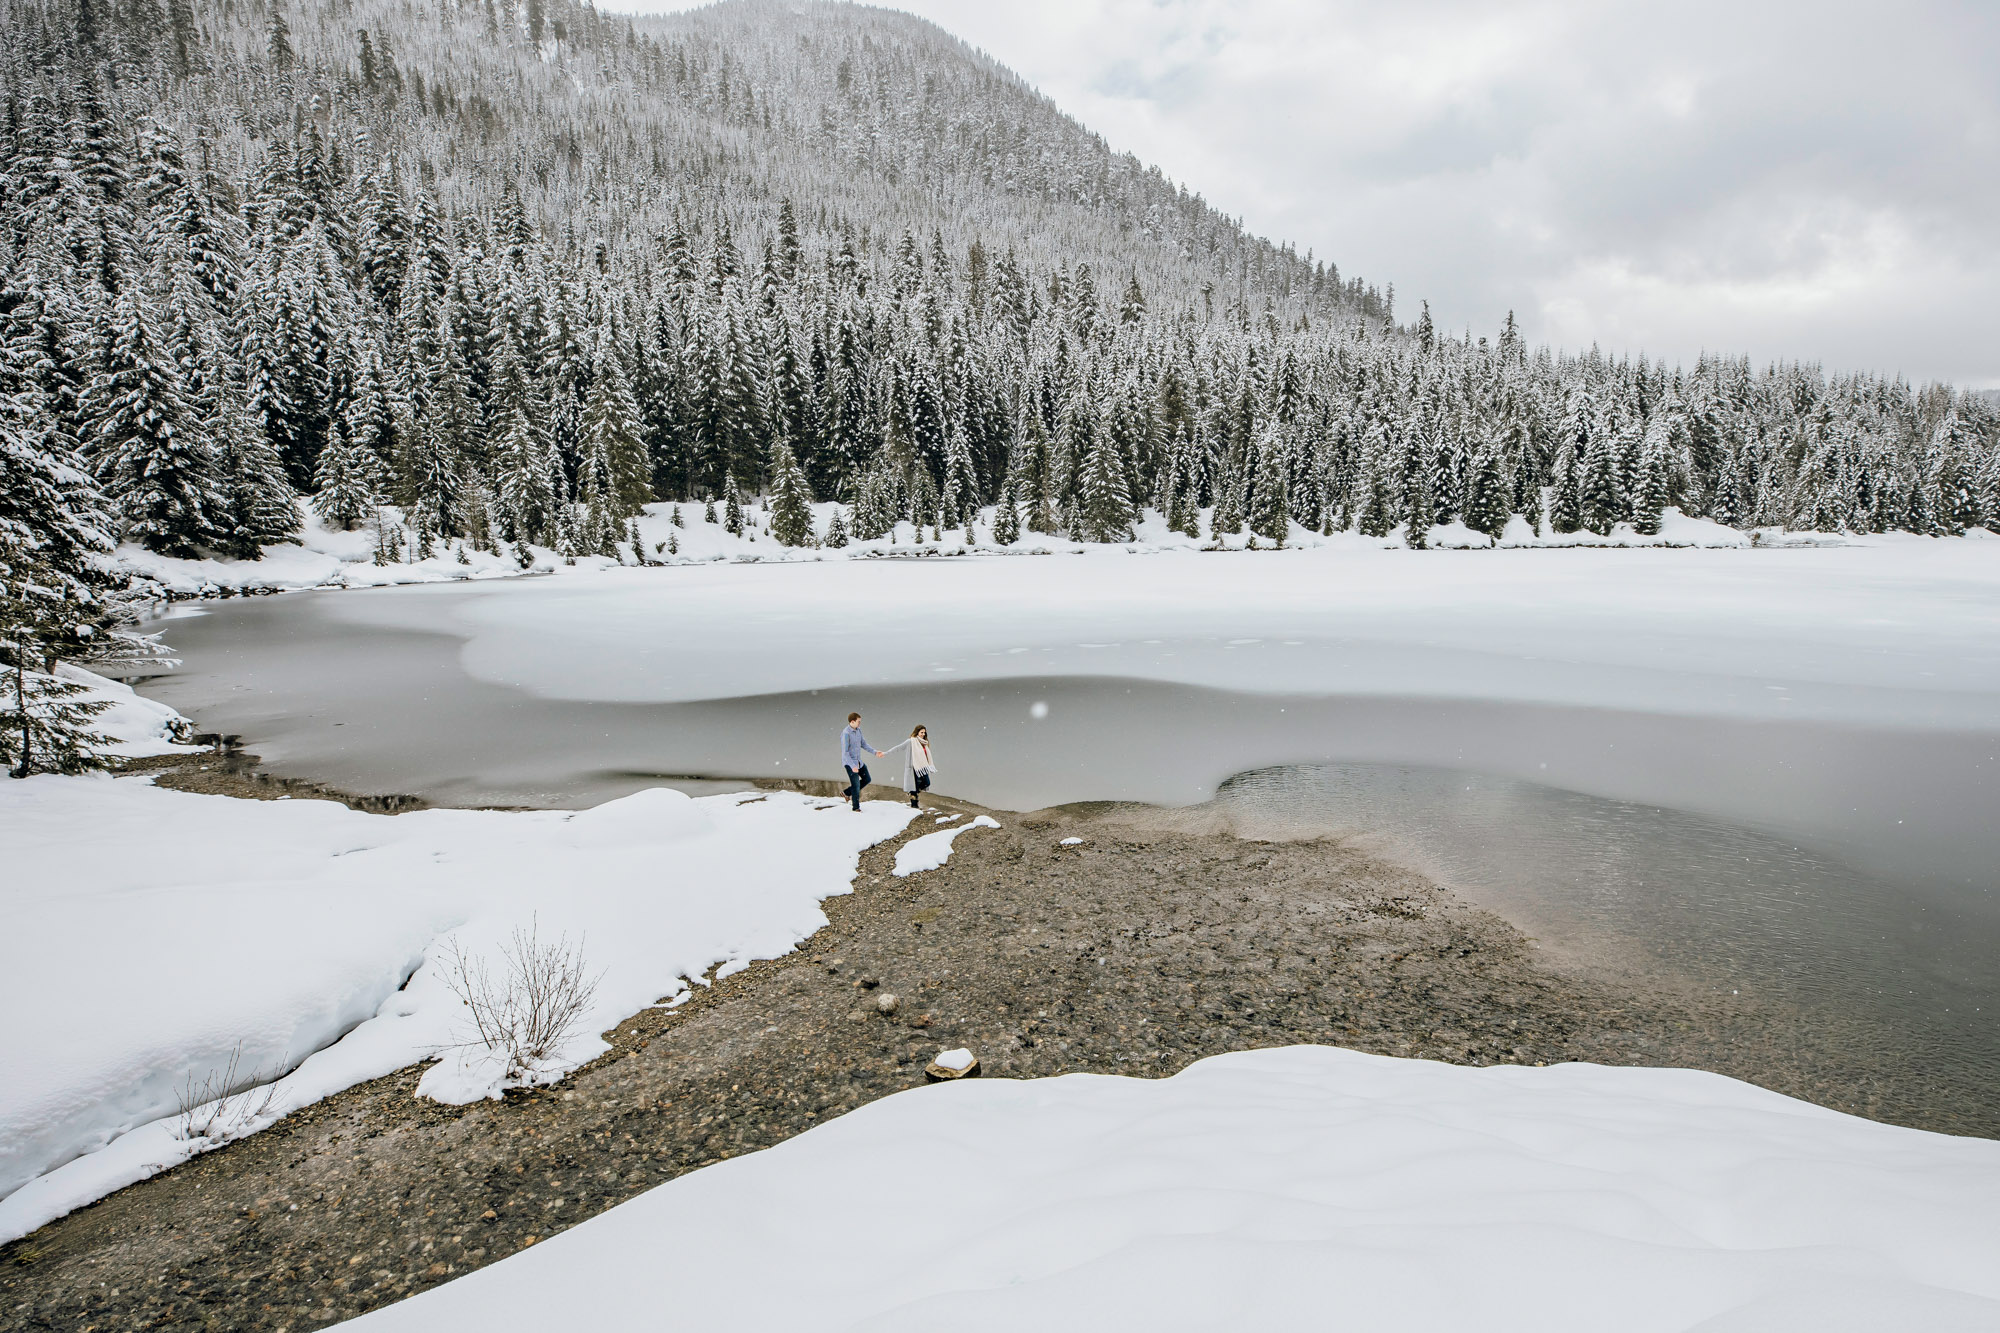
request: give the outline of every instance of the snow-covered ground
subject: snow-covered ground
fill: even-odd
[[[989,816],[981,815],[969,823],[947,828],[912,839],[898,849],[893,869],[894,875],[901,877],[941,867],[948,860],[957,837],[971,830],[981,828],[1000,828],[999,823]],[[939,819],[940,824],[948,821]]]
[[[1824,1333],[1895,1328],[1954,1333],[2000,1328],[2000,1143],[1935,1135],[1858,1120],[1702,1072],[1588,1066],[1464,1068],[1311,1046],[1218,1056],[1161,1082],[1080,1074],[1033,1082],[967,1080],[893,1095],[773,1148],[698,1170],[482,1270],[353,1322],[358,1333],[503,1327],[957,1330],[1372,1329],[1541,1333]]]
[[[375,564],[377,537],[371,525],[349,530],[329,528],[305,505],[299,544],[267,547],[259,561],[165,557],[129,543],[114,555],[118,566],[179,597],[293,590],[318,587],[368,587],[491,579],[518,575],[587,572],[639,561],[629,542],[621,542],[618,559],[594,555],[566,560],[547,548],[531,547],[526,567],[511,555],[477,551],[461,540],[444,543],[426,559]],[[938,534],[903,523],[885,537],[834,548],[785,548],[769,534],[769,515],[753,505],[745,510],[746,530],[732,535],[722,523],[707,523],[702,504],[655,503],[638,519],[646,563],[672,566],[718,562],[825,562],[900,557],[1196,550],[1213,544],[1168,530],[1161,516],[1148,510],[1131,542],[1105,548],[1027,532],[1012,546],[1000,547],[992,539],[992,507],[983,511],[968,548],[962,528]],[[1774,530],[1747,533],[1669,510],[1658,535],[1644,536],[1621,524],[1605,537],[1589,533],[1538,536],[1517,516],[1497,544],[1503,547],[1743,547],[1755,544],[1821,544],[1845,540],[1820,534],[1790,534]],[[1370,538],[1348,533],[1325,537],[1295,525],[1287,545],[1297,549],[1379,550],[1403,548],[1404,537]],[[1430,530],[1430,545],[1441,548],[1489,548],[1495,541],[1454,522]],[[836,505],[815,504],[815,531],[828,532]],[[384,509],[399,542],[410,540],[395,508]],[[1224,538],[1222,546],[1239,550],[1255,539],[1242,534]]]
[[[0,1243],[212,1145],[178,1133],[181,1090],[236,1069],[240,1080],[286,1073],[269,1092],[234,1103],[217,1134],[247,1131],[340,1089],[442,1053],[419,1091],[452,1102],[496,1094],[505,1070],[458,1047],[470,1036],[467,1012],[446,986],[441,961],[453,944],[504,973],[501,956],[515,930],[532,925],[545,942],[566,935],[603,979],[574,1039],[542,1071],[553,1076],[603,1051],[599,1033],[717,966],[720,976],[786,952],[825,924],[821,899],[850,891],[860,851],[900,831],[918,813],[895,801],[867,802],[857,818],[842,803],[783,793],[692,798],[657,788],[580,813],[437,810],[384,817],[317,800],[254,801],[174,792],[138,778],[44,776],[0,783],[0,921],[0,1142]]]

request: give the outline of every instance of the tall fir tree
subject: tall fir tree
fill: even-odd
[[[599,342],[593,379],[585,407],[583,425],[586,450],[601,459],[606,474],[602,483],[617,515],[622,517],[636,514],[655,497],[651,485],[652,469],[642,434],[639,408],[608,332]]]
[[[1467,527],[1491,537],[1496,543],[1505,530],[1510,514],[1506,485],[1501,474],[1499,451],[1491,442],[1482,442],[1477,448],[1473,458],[1462,517]]]
[[[1288,477],[1283,440],[1274,425],[1267,428],[1257,446],[1256,474],[1248,520],[1252,533],[1282,547],[1289,534],[1290,517],[1287,491]]]
[[[779,442],[773,450],[773,471],[771,495],[771,534],[781,545],[789,547],[807,547],[814,543],[814,531],[810,492],[803,474],[788,443]]]
[[[88,448],[96,477],[118,513],[124,536],[166,556],[194,557],[214,538],[217,519],[225,506],[208,443],[189,423],[180,377],[155,334],[140,288],[131,285],[119,297],[113,318],[113,336],[102,371],[85,392],[83,407],[91,422]]]
[[[1094,441],[1085,462],[1079,488],[1078,503],[1079,521],[1086,540],[1101,543],[1131,541],[1135,516],[1122,457],[1108,433],[1100,433]]]

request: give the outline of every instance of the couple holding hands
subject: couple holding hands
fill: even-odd
[[[872,781],[866,762],[869,757],[881,758],[900,753],[904,764],[902,785],[913,808],[920,808],[920,794],[929,788],[936,767],[929,744],[927,728],[919,723],[907,739],[891,747],[889,751],[873,750],[861,732],[861,713],[853,712],[848,715],[847,723],[841,735],[842,762],[847,778],[849,799],[855,812],[861,811],[861,790]]]

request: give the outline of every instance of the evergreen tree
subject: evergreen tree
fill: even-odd
[[[1248,522],[1253,533],[1282,547],[1289,533],[1290,518],[1287,497],[1287,473],[1283,442],[1273,426],[1266,430],[1257,448],[1257,469]]]
[[[1649,432],[1641,449],[1633,485],[1632,505],[1634,530],[1641,535],[1657,535],[1661,530],[1663,513],[1667,503],[1668,463],[1663,450],[1663,443],[1653,432]]]
[[[849,529],[842,506],[835,505],[823,543],[828,549],[842,549],[850,543]]]
[[[642,437],[638,406],[607,334],[599,343],[597,369],[586,404],[583,429],[586,449],[604,459],[607,492],[619,514],[635,514],[653,498],[650,463]]]
[[[1569,534],[1581,530],[1584,522],[1581,473],[1574,447],[1565,442],[1558,453],[1550,506],[1550,526],[1556,534]]]
[[[1015,497],[1013,480],[1005,482],[996,504],[992,533],[995,544],[1005,547],[1015,544],[1021,536],[1020,517]]]
[[[1080,530],[1084,540],[1101,543],[1125,542],[1133,538],[1134,512],[1122,459],[1109,434],[1100,434],[1094,442],[1086,460],[1080,483],[1078,501]]]
[[[1404,508],[1406,545],[1413,550],[1428,549],[1429,531],[1437,520],[1432,490],[1432,469],[1426,456],[1428,451],[1420,444],[1412,444],[1405,465],[1405,481]]]
[[[804,476],[789,446],[781,441],[773,451],[773,478],[771,504],[771,534],[781,545],[789,547],[807,547],[813,544],[814,532],[810,493]]]
[[[260,560],[264,545],[296,544],[302,526],[297,504],[297,494],[288,481],[282,461],[266,436],[243,414],[232,407],[225,411],[217,460],[219,505],[212,515],[212,541],[219,553],[236,559]]]
[[[224,506],[207,442],[189,428],[179,373],[162,351],[137,287],[128,287],[118,299],[105,367],[86,391],[82,405],[91,422],[90,450],[97,478],[117,511],[126,536],[162,554],[193,558],[214,536],[215,522]]]
[[[729,473],[724,477],[724,528],[732,535],[741,537],[745,529],[744,515],[739,499],[734,473]]]
[[[112,517],[104,497],[45,409],[38,385],[37,366],[40,350],[29,328],[23,337],[0,345],[0,552],[15,551],[14,564],[24,569],[31,560],[39,586],[58,589],[67,601],[83,605],[95,599],[93,589],[101,582],[98,558],[112,549]]]
[[[1601,536],[1609,534],[1614,523],[1619,521],[1625,505],[1618,478],[1618,459],[1614,436],[1610,430],[1600,429],[1592,433],[1589,448],[1582,461],[1580,482],[1582,527]]]
[[[1379,538],[1386,537],[1394,530],[1399,518],[1398,488],[1392,464],[1392,446],[1379,425],[1370,426],[1364,451],[1361,493],[1356,505],[1358,531],[1364,535]]]
[[[92,729],[92,720],[110,706],[107,701],[88,699],[82,685],[36,670],[56,645],[72,637],[71,623],[89,611],[78,601],[60,571],[38,558],[35,550],[0,533],[0,655],[0,666],[7,668],[0,678],[0,758],[14,779],[38,773],[75,773],[102,767],[101,751],[110,739]]]
[[[310,502],[322,520],[342,530],[349,530],[376,510],[381,500],[381,466],[373,451],[356,438],[350,421],[344,418],[337,425],[334,435],[318,460],[315,479],[317,489]]]
[[[1492,538],[1496,542],[1503,533],[1510,515],[1505,483],[1502,478],[1498,450],[1489,442],[1481,445],[1475,453],[1462,517],[1467,526]]]
[[[545,541],[552,532],[560,499],[554,477],[546,464],[546,453],[524,404],[516,403],[508,414],[505,432],[495,456],[496,508],[504,536],[518,543]]]

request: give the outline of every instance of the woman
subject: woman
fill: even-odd
[[[927,728],[920,724],[913,729],[909,738],[893,747],[886,754],[902,753],[904,764],[902,786],[910,797],[910,803],[913,808],[920,808],[919,794],[929,788],[936,766],[928,741]]]

